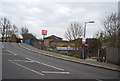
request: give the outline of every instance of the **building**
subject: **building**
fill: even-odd
[[[37,39],[30,33],[24,33],[26,34],[22,34],[23,39],[23,43],[28,43],[27,40],[33,41]]]
[[[72,42],[67,41],[63,40],[61,40],[63,39],[54,35],[51,35],[51,36],[44,38],[44,45],[48,48],[56,49],[58,47],[69,47],[67,46],[71,47],[74,47],[74,43]]]
[[[51,42],[54,41],[62,41],[62,38],[58,37],[54,35],[51,35],[51,36],[44,38],[44,44],[46,47],[50,47],[51,46]]]
[[[25,33],[27,34],[22,34],[23,39],[23,43],[26,43],[38,48],[43,49],[44,47],[43,48],[43,44],[42,40],[37,39],[37,38],[30,33]]]

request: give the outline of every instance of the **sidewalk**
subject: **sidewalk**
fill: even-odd
[[[106,63],[100,62],[90,59],[81,59],[77,58],[64,55],[56,53],[44,51],[31,46],[23,43],[18,44],[25,49],[26,49],[33,52],[44,55],[49,56],[55,58],[57,58],[69,61],[73,62],[87,65],[101,68],[112,70],[116,71],[120,71],[119,66],[117,65]]]

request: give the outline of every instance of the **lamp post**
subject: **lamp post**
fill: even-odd
[[[94,23],[94,21],[88,21],[90,22],[85,22],[84,31],[83,38],[82,38],[83,50],[83,54],[82,55],[83,59],[85,59],[87,55],[86,52],[87,54],[87,50],[85,45],[86,43],[86,36],[85,38],[86,34],[86,27],[87,23]]]
[[[2,28],[0,26],[0,33],[1,34],[0,37],[1,35],[0,39],[1,43],[2,41]]]
[[[5,27],[4,25],[3,27],[4,19],[0,19],[0,27],[2,38],[2,42],[4,42],[5,29]]]
[[[1,41],[3,41],[3,33],[4,35],[3,30],[2,23],[2,19],[0,19],[0,31],[1,37]]]

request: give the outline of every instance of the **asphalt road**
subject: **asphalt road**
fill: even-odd
[[[96,81],[103,81],[99,79],[118,79],[118,73],[119,72],[110,70],[94,67],[90,66],[76,63],[71,62],[59,59],[57,59],[50,57],[46,56],[31,52],[22,48],[17,44],[13,43],[4,43],[2,47],[2,78],[5,79],[96,79]]]

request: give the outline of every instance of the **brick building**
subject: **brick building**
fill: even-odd
[[[51,36],[44,38],[44,44],[45,46],[50,48],[63,47],[67,47],[68,46],[73,47],[75,45],[71,42],[67,41],[63,41],[62,38],[58,37],[54,35],[51,35]]]

